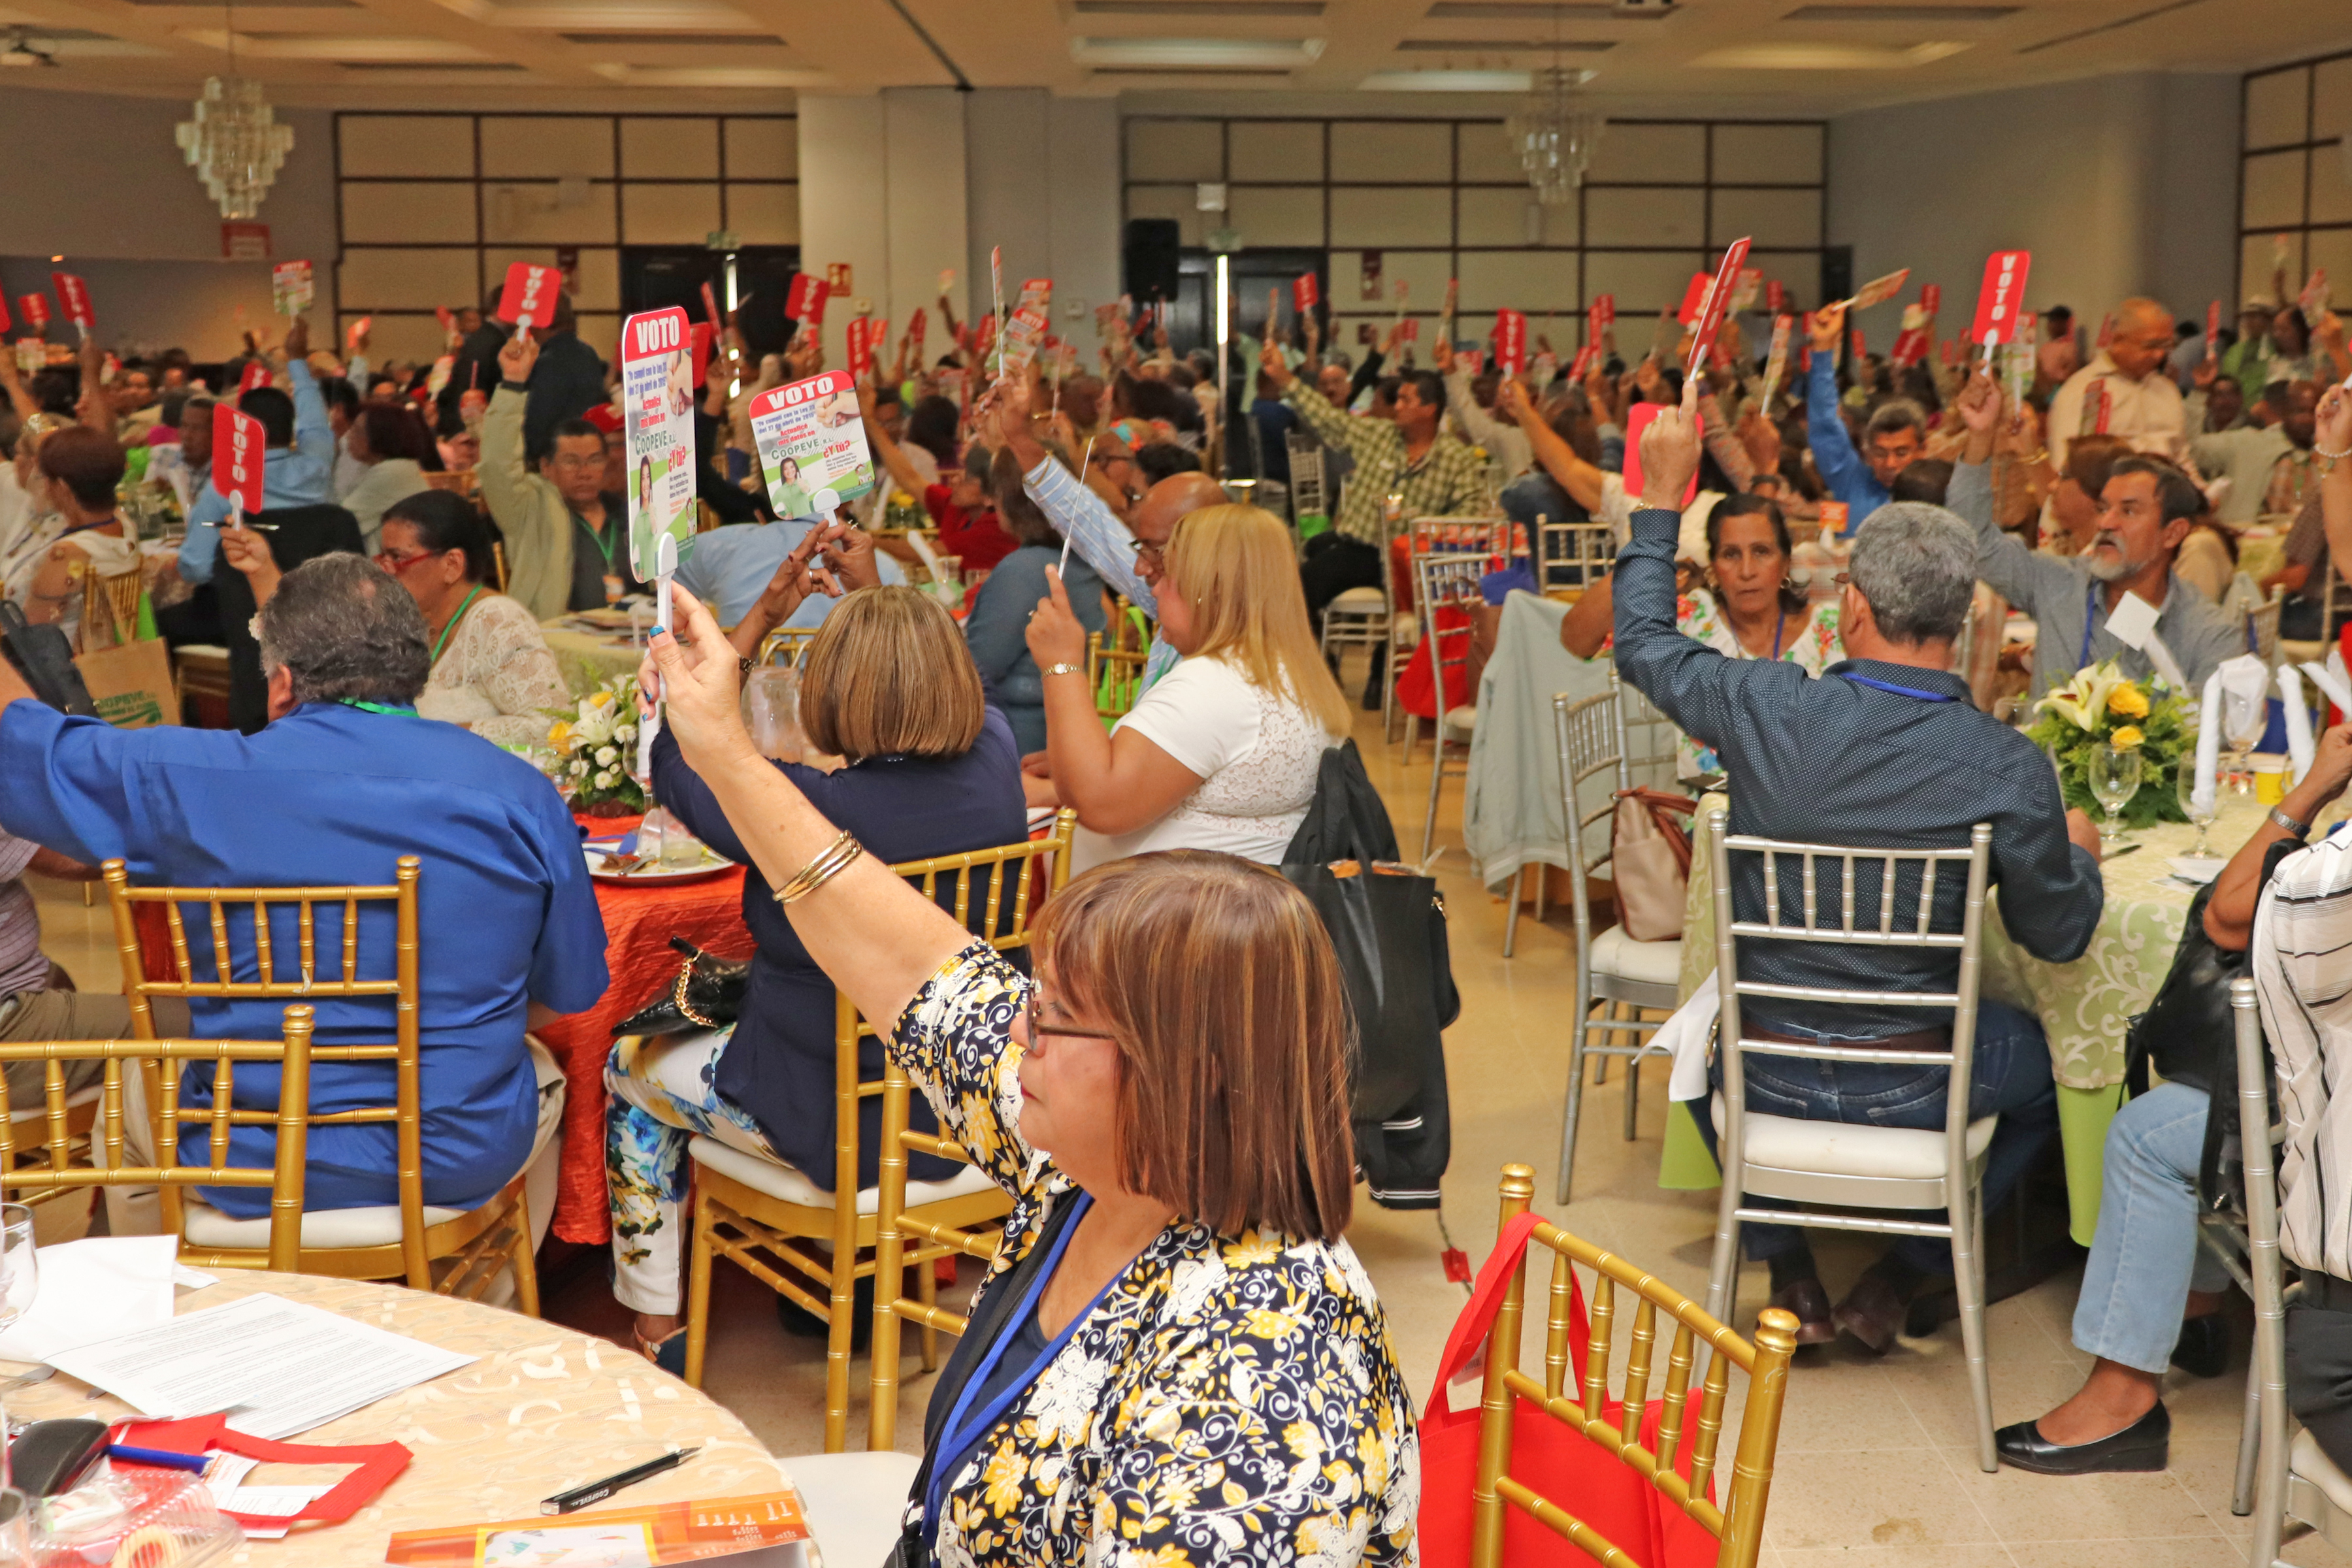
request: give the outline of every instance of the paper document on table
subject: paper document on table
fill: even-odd
[[[177,1237],[90,1237],[37,1248],[39,1288],[20,1317],[0,1336],[0,1359],[36,1363],[69,1349],[168,1323],[173,1316]]]
[[[350,1321],[317,1307],[257,1295],[47,1358],[59,1370],[116,1395],[152,1418],[173,1418],[227,1411],[235,1430],[267,1439],[284,1439],[478,1359]]]

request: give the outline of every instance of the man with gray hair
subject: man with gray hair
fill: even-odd
[[[537,1067],[524,1038],[528,1024],[593,1006],[607,986],[604,930],[572,821],[553,788],[535,767],[456,725],[419,718],[413,705],[431,668],[424,616],[396,579],[358,555],[337,552],[289,571],[257,616],[270,721],[256,734],[170,727],[127,731],[43,706],[7,661],[0,660],[0,817],[5,831],[88,865],[123,858],[133,884],[196,887],[392,885],[402,856],[418,857],[424,1202],[467,1212],[495,1196],[551,1143],[563,1079],[551,1059]],[[321,1124],[316,1117],[395,1100],[394,1063],[366,1060],[312,1063],[306,1207],[317,1211],[396,1203],[397,1133],[391,1122]],[[394,997],[319,998],[314,1039],[321,1047],[384,1043],[394,1037]],[[282,998],[194,998],[189,1006],[196,1037],[274,1040],[282,1035]],[[394,912],[387,903],[362,910],[358,979],[391,979],[395,957]],[[320,980],[341,979],[341,910],[316,910]],[[312,944],[289,904],[271,918],[278,973]],[[230,1163],[271,1166],[274,1133],[255,1124],[233,1129]],[[205,1199],[234,1220],[265,1216],[266,1188],[205,1189]],[[257,973],[250,915],[230,917],[230,960],[238,979]],[[237,1074],[239,1109],[275,1110],[276,1075]],[[210,1068],[191,1066],[181,1103],[209,1104]],[[551,1212],[552,1161],[532,1205],[535,1228]]]
[[[2051,400],[2044,429],[2052,466],[2063,471],[2068,447],[2076,437],[2096,432],[2119,436],[2138,451],[2177,460],[2182,454],[2188,436],[2185,406],[2180,390],[2168,373],[2168,363],[2176,341],[2173,317],[2161,302],[2132,297],[2116,307],[2107,341],[2088,363],[2067,378]]]
[[[1991,825],[1990,871],[2011,939],[2045,962],[2068,963],[2085,951],[2104,906],[2095,830],[2084,813],[2065,809],[2050,763],[2028,740],[1974,707],[1968,682],[1950,668],[1976,580],[1976,543],[1967,525],[1939,506],[1895,502],[1872,514],[1856,535],[1840,615],[1846,658],[1814,679],[1789,661],[1731,659],[1677,632],[1674,560],[1680,498],[1698,462],[1695,412],[1688,403],[1659,417],[1643,436],[1643,498],[1615,569],[1614,617],[1617,669],[1688,734],[1716,751],[1730,776],[1731,831],[1782,839],[1912,851],[1968,846],[1975,824]],[[1770,1264],[1773,1302],[1800,1318],[1800,1342],[1822,1342],[1845,1331],[1876,1352],[1889,1347],[1920,1282],[1948,1271],[1948,1244],[1927,1237],[1899,1238],[1832,1311],[1801,1229],[1753,1223],[1743,1227],[1748,1256]],[[1979,998],[1969,1116],[2000,1115],[1986,1160],[1982,1198],[1989,1210],[2008,1195],[2057,1122],[2052,1067],[2039,1020],[1990,998]],[[1745,1066],[1747,1104],[1768,1115],[1942,1130],[1948,1068],[1755,1056]],[[1891,993],[1953,990],[1960,955],[1952,950],[1771,942],[1743,955],[1743,978],[1787,985]],[[1949,1010],[1836,1005],[1756,998],[1743,1001],[1743,1029],[1751,1037],[1926,1050],[1949,1049]],[[1760,920],[1765,902],[1762,868],[1743,857],[1730,889],[1738,918]],[[1856,867],[1853,899],[1864,918],[1874,920],[1882,893],[1874,871]],[[1938,883],[1938,926],[1957,927],[1964,892],[1948,879]]]

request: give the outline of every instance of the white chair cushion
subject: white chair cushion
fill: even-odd
[[[833,1208],[835,1195],[816,1188],[803,1173],[787,1163],[743,1152],[711,1139],[698,1136],[689,1141],[689,1158],[779,1201],[808,1207]],[[945,1182],[908,1182],[906,1201],[910,1207],[992,1190],[995,1184],[977,1166],[965,1165]],[[878,1211],[878,1187],[867,1187],[857,1194],[857,1213],[869,1215]]]
[[[811,1533],[827,1567],[856,1568],[884,1562],[897,1543],[909,1490],[921,1464],[918,1457],[893,1451],[803,1455],[782,1458],[779,1462],[801,1498]]]
[[[1384,593],[1379,587],[1362,586],[1343,590],[1327,604],[1327,612],[1336,610],[1344,613],[1364,614],[1386,611],[1387,602]]]
[[[1673,986],[1679,981],[1682,941],[1678,938],[1659,942],[1639,942],[1629,937],[1622,925],[1612,925],[1594,939],[1590,961],[1592,973],[1628,980]]]
[[[1746,1159],[1754,1165],[1827,1174],[1917,1180],[1940,1178],[1946,1173],[1944,1132],[1773,1116],[1751,1111],[1745,1118],[1747,1132]],[[1982,1154],[1999,1121],[1996,1114],[1969,1123],[1966,1149],[1971,1161]],[[1719,1092],[1712,1103],[1716,1127],[1722,1128],[1727,1113]]]
[[[1445,711],[1444,722],[1449,732],[1466,734],[1475,731],[1478,720],[1478,710],[1475,703],[1454,707]]]
[[[2352,1515],[2352,1479],[2347,1479],[2322,1449],[2308,1429],[2297,1429],[2289,1450],[2291,1473],[2316,1485],[2335,1508],[2347,1515]]]
[[[402,1238],[400,1208],[396,1205],[368,1207],[305,1212],[299,1235],[304,1247],[352,1248],[396,1245]],[[235,1219],[190,1194],[186,1208],[185,1237],[192,1247],[264,1250],[269,1244],[268,1218]],[[469,1211],[427,1205],[423,1209],[424,1221],[429,1227],[460,1218]]]

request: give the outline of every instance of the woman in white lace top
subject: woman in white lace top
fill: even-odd
[[[1167,548],[1159,601],[1161,634],[1183,657],[1106,736],[1084,674],[1085,636],[1056,575],[1028,627],[1027,641],[1044,680],[1050,776],[1063,804],[1078,810],[1080,829],[1072,858],[1076,870],[1151,851],[1182,847],[1218,850],[1264,864],[1278,864],[1314,796],[1322,752],[1344,737],[1349,721],[1346,698],[1316,648],[1287,529],[1258,508],[1226,504],[1195,510],[1179,523]]]
[[[397,502],[383,514],[381,549],[373,560],[415,596],[431,636],[432,670],[415,706],[420,716],[457,723],[503,747],[542,746],[552,721],[548,710],[572,705],[554,658],[529,609],[490,585],[491,542],[488,524],[475,507],[451,491],[425,490]],[[250,530],[223,530],[223,549],[227,560],[248,576],[257,606],[273,594],[279,574],[268,552],[267,536]]]

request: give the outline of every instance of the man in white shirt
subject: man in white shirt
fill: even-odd
[[[1460,363],[1450,342],[1441,335],[1434,344],[1434,363],[1445,382],[1448,415],[1469,443],[1484,450],[1506,484],[1530,470],[1534,462],[1527,436],[1517,427],[1516,421],[1502,412],[1499,399],[1492,410],[1479,405],[1467,367]]]
[[[2070,376],[2052,400],[2046,426],[2051,463],[2063,470],[2069,444],[2078,436],[2098,431],[2119,436],[2139,451],[2178,460],[2187,435],[2183,396],[2165,369],[2176,340],[2172,316],[2160,302],[2136,297],[2119,305],[2108,343],[2089,363]]]

